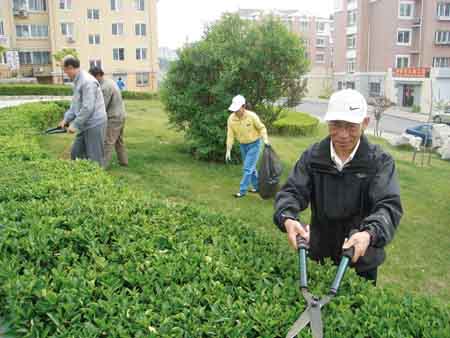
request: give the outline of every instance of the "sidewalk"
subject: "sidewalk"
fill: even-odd
[[[428,114],[419,113],[415,113],[403,110],[402,111],[402,107],[394,106],[385,111],[383,114],[388,116],[395,117],[402,119],[424,123],[428,123]],[[328,100],[324,99],[308,97],[305,97],[302,101],[302,103],[323,104],[328,104]],[[369,106],[369,113],[373,112],[373,107]]]
[[[396,106],[390,108],[383,113],[385,115],[396,117],[403,119],[420,122],[423,123],[427,123],[428,121],[428,114],[419,113],[415,113],[401,110],[401,107]]]
[[[0,102],[5,101],[29,101],[31,100],[36,101],[40,101],[61,100],[71,100],[73,96],[55,96],[37,95],[33,95],[31,96],[0,96]]]

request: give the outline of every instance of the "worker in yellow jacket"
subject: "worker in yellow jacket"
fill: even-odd
[[[237,198],[244,197],[248,191],[255,193],[258,192],[258,175],[256,167],[259,156],[262,139],[266,145],[269,145],[267,130],[259,118],[254,112],[247,110],[245,106],[246,100],[242,95],[238,95],[233,98],[232,103],[228,109],[233,113],[228,117],[227,128],[226,155],[225,161],[231,160],[231,151],[235,138],[240,144],[240,149],[243,162],[243,176],[240,185],[240,191],[233,195]],[[249,189],[250,183],[254,188]]]

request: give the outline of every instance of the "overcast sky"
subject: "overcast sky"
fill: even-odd
[[[296,9],[310,13],[319,16],[327,16],[332,13],[333,5],[333,0],[158,0],[158,13],[159,47],[165,47],[176,48],[181,47],[188,37],[191,42],[199,39],[202,34],[204,25],[219,18],[223,12],[233,12],[241,8],[282,9]]]

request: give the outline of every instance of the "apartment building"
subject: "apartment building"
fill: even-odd
[[[431,107],[431,96],[433,92],[433,101],[444,100],[450,101],[450,0],[335,0],[334,63],[334,85],[336,89],[345,88],[355,88],[361,91],[366,97],[382,95],[386,96],[398,105],[406,107],[420,107],[422,112],[428,112]]]
[[[296,34],[303,42],[306,48],[306,54],[310,62],[310,67],[309,72],[305,76],[308,80],[308,96],[315,97],[326,95],[328,91],[332,89],[333,63],[333,42],[332,37],[333,23],[332,19],[317,17],[306,13],[302,13],[297,10],[271,10],[267,11],[259,9],[241,9],[237,12],[242,19],[256,21],[261,19],[265,15],[273,15],[279,18],[286,26],[288,30]]]
[[[127,89],[138,91],[153,91],[157,90],[158,54],[156,0],[3,0],[0,9],[0,44],[8,49],[0,65],[0,77],[16,76],[23,77],[36,77],[40,83],[58,83],[62,82],[61,69],[52,56],[56,52],[64,48],[75,48],[81,61],[81,67],[86,70],[93,65],[98,65],[103,68],[107,77],[116,79],[120,77],[125,81]]]

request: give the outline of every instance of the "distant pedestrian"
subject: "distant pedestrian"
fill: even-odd
[[[126,86],[124,82],[120,76],[116,82],[117,86],[121,92],[122,91],[124,90]]]
[[[102,93],[99,82],[87,72],[80,69],[80,61],[76,58],[68,55],[63,62],[64,72],[73,82],[73,96],[70,108],[65,114],[63,119],[59,124],[60,128],[68,127],[68,133],[76,133],[76,137],[71,150],[71,159],[89,159],[96,162],[103,167],[104,165],[104,142],[107,120],[105,106]]]
[[[117,85],[111,79],[105,79],[103,70],[99,67],[94,67],[88,72],[97,79],[101,86],[105,104],[107,116],[107,127],[104,148],[104,160],[106,169],[109,165],[112,157],[113,148],[115,148],[117,155],[119,164],[122,166],[128,166],[128,161],[127,150],[124,143],[124,131],[126,115],[125,109],[121,93]]]
[[[241,155],[243,162],[243,176],[240,185],[240,191],[234,195],[237,199],[245,196],[251,183],[253,187],[250,191],[255,193],[259,190],[258,181],[258,175],[256,167],[260,152],[261,144],[261,138],[267,146],[269,143],[268,136],[266,128],[255,112],[247,110],[245,106],[246,100],[242,95],[238,95],[233,98],[232,103],[228,109],[233,112],[228,118],[227,129],[226,154],[226,161],[231,160],[231,151],[235,137],[240,144]]]

